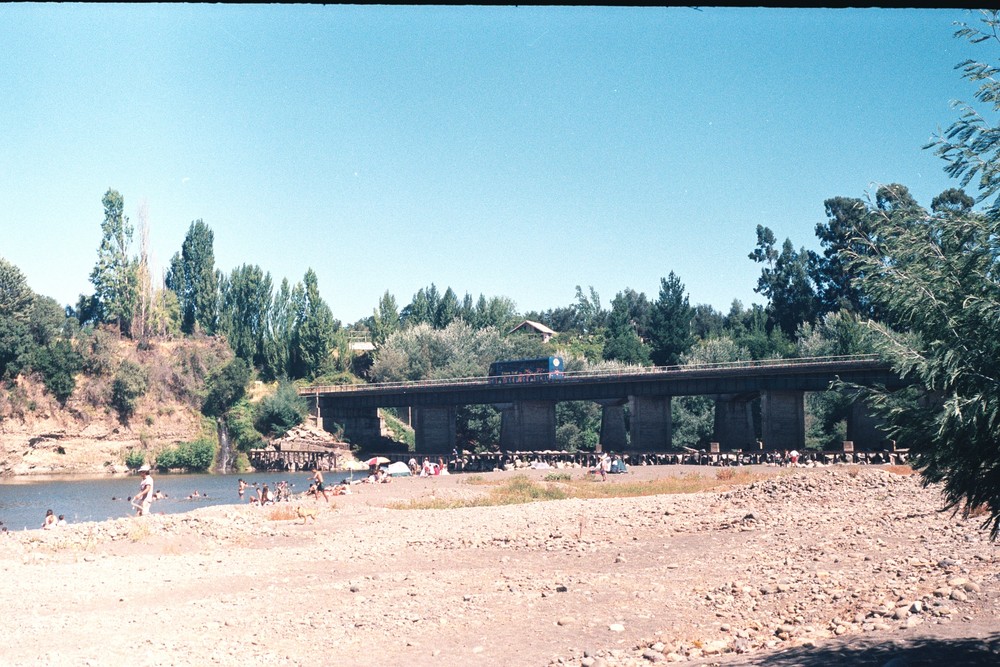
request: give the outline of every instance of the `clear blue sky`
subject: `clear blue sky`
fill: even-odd
[[[110,187],[120,191],[133,224],[146,205],[152,258],[161,271],[179,249],[191,221],[201,218],[214,230],[216,267],[227,273],[246,262],[294,283],[312,266],[324,298],[344,324],[369,315],[386,289],[404,306],[421,286],[512,298],[522,312],[570,305],[577,285],[596,288],[605,307],[626,287],[657,297],[660,279],[675,271],[692,300],[727,311],[732,300],[763,302],[753,291],[760,268],[749,259],[758,223],[771,227],[779,239],[816,249],[815,224],[824,220],[823,200],[835,196],[864,196],[880,183],[903,182],[926,207],[934,195],[955,184],[923,143],[957,117],[949,102],[972,99],[974,90],[953,67],[967,57],[992,60],[993,51],[953,37],[955,20],[977,21],[975,14],[954,10],[663,8],[417,7],[1,4],[0,20],[0,255],[21,268],[34,291],[71,304],[86,292],[101,236],[102,197]]]

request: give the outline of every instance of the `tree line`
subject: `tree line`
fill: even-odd
[[[943,482],[950,504],[969,513],[986,506],[995,537],[1000,523],[1000,402],[997,346],[1000,330],[1000,203],[1000,124],[988,120],[1000,110],[1000,89],[993,64],[969,60],[959,65],[964,79],[976,85],[975,103],[960,105],[961,116],[924,148],[935,150],[961,186],[941,192],[925,209],[902,184],[887,184],[865,197],[837,196],[823,202],[826,219],[814,228],[819,252],[778,241],[771,229],[759,225],[749,259],[761,266],[756,288],[766,305],[733,303],[726,314],[704,304],[691,305],[682,278],[668,271],[654,297],[625,287],[605,309],[596,290],[577,287],[573,303],[543,311],[520,313],[510,298],[463,295],[431,285],[419,289],[403,308],[387,290],[368,317],[344,327],[321,298],[316,273],[310,268],[294,286],[284,278],[275,290],[271,275],[255,265],[242,265],[226,274],[215,267],[212,229],[200,219],[193,222],[160,285],[150,273],[143,231],[138,254],[132,254],[133,229],[118,191],[106,192],[97,259],[90,277],[94,292],[64,310],[52,299],[32,293],[18,268],[0,258],[0,380],[9,381],[24,372],[38,372],[51,394],[64,401],[73,392],[73,375],[85,365],[76,341],[81,332],[108,327],[141,346],[159,336],[218,336],[229,344],[237,364],[229,375],[218,373],[205,413],[230,415],[248,379],[353,382],[483,375],[492,360],[561,352],[570,370],[608,365],[669,365],[779,357],[878,352],[915,385],[904,393],[845,386],[810,398],[809,444],[820,447],[837,441],[849,403],[862,394],[883,419],[888,436],[907,444],[927,480]],[[558,444],[568,448],[593,448],[600,421],[595,407],[572,403],[558,406]],[[695,445],[710,436],[712,405],[702,396],[675,400],[675,435]],[[470,406],[460,411],[458,430],[463,444],[479,448],[498,439],[499,417],[489,406]],[[984,12],[979,25],[961,24],[955,36],[997,47],[998,13]],[[523,319],[537,321],[560,333],[552,342],[506,334]],[[369,336],[376,350],[364,355],[352,354],[349,343],[357,335]],[[138,389],[125,372],[119,398],[123,412]]]

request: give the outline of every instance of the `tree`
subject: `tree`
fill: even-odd
[[[446,327],[459,316],[461,306],[454,291],[449,286],[438,303],[435,312],[434,322],[435,328],[442,329]]]
[[[202,412],[207,415],[217,417],[222,416],[245,395],[247,385],[252,377],[252,370],[248,362],[244,358],[236,357],[208,378],[207,382],[208,394],[202,406]]]
[[[576,285],[576,304],[574,304],[577,326],[581,333],[587,334],[595,332],[604,325],[605,313],[601,307],[599,295],[593,286],[589,286],[589,296],[584,294],[581,286]]]
[[[166,281],[167,287],[176,293],[181,307],[182,317],[182,332],[189,334],[199,331],[210,335],[215,332],[217,320],[218,290],[218,279],[214,266],[214,232],[199,218],[192,222],[183,242],[181,251],[173,256]]]
[[[5,316],[20,321],[26,321],[29,316],[29,312],[34,300],[34,293],[28,286],[26,278],[17,266],[0,257],[0,318]]]
[[[126,360],[121,363],[112,383],[112,404],[118,412],[122,422],[127,422],[134,413],[140,398],[146,393],[148,386],[148,376],[144,368],[133,362]]]
[[[46,389],[63,405],[72,394],[76,386],[75,375],[83,368],[83,360],[81,355],[75,351],[70,341],[60,340],[36,349],[32,363],[32,367],[42,375]]]
[[[298,299],[293,296],[293,291],[284,277],[280,286],[273,299],[269,318],[266,342],[266,362],[264,372],[265,377],[271,380],[291,377],[291,366],[290,359],[292,342],[297,316],[294,305]],[[297,283],[296,290],[301,291],[302,285]]]
[[[650,361],[649,350],[637,333],[637,324],[632,318],[628,297],[620,291],[612,301],[612,309],[608,319],[608,323],[602,357],[606,360],[617,360],[629,364],[647,365]]]
[[[403,308],[401,312],[401,320],[404,326],[411,327],[426,323],[434,325],[437,306],[438,296],[436,287],[432,284],[428,289],[421,288],[414,296],[410,304]]]
[[[89,277],[95,289],[94,297],[100,321],[117,324],[121,333],[129,335],[137,297],[136,262],[128,256],[133,229],[124,213],[123,197],[115,190],[109,189],[102,200],[106,212],[101,226],[102,238],[98,251],[98,260]]]
[[[303,295],[304,299],[299,310],[300,314],[292,340],[292,348],[290,358],[292,366],[292,376],[300,378],[312,378],[321,373],[335,344],[334,335],[340,326],[339,321],[335,320],[330,309],[319,295],[318,280],[314,271],[310,267],[304,277]]]
[[[651,357],[653,364],[657,366],[676,365],[680,363],[681,357],[692,345],[694,340],[691,334],[691,325],[693,314],[688,297],[684,292],[684,286],[672,270],[666,278],[661,278],[661,285],[658,300],[653,304],[650,321]]]
[[[230,345],[236,355],[246,360],[255,367],[263,368],[266,363],[266,345],[268,321],[272,297],[272,286],[270,274],[265,273],[258,265],[244,265],[232,271],[229,278],[224,282],[225,288],[221,290],[222,302],[221,315],[219,319],[221,329],[226,335]]]
[[[304,398],[297,393],[295,386],[288,382],[282,382],[274,393],[263,398],[256,409],[255,425],[258,431],[265,434],[280,436],[292,428],[303,422],[308,413],[308,407]]]
[[[790,338],[794,338],[797,329],[802,323],[815,321],[819,308],[811,277],[812,270],[817,260],[815,254],[803,248],[796,253],[790,239],[786,239],[779,253],[775,248],[775,236],[769,228],[757,225],[757,247],[749,254],[749,258],[764,265],[755,291],[768,297],[769,328],[778,327]]]
[[[374,309],[371,329],[372,333],[372,342],[377,347],[383,345],[388,338],[400,328],[400,317],[395,297],[386,290],[379,302],[378,306]]]

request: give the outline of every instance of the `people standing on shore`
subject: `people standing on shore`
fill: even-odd
[[[238,481],[238,495],[240,500],[242,501],[244,497],[245,491],[247,487],[247,484],[241,477]]]
[[[317,501],[320,494],[323,496],[327,503],[329,503],[328,493],[324,485],[324,479],[321,471],[317,467],[314,471],[312,479],[315,485],[315,497]]]
[[[153,498],[153,480],[151,476],[151,469],[149,465],[144,465],[139,469],[142,476],[139,493],[133,498],[132,503],[137,509],[137,516],[143,516],[148,515]]]

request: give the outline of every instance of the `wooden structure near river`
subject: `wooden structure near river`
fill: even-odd
[[[250,450],[248,457],[252,466],[258,470],[336,470],[343,461],[352,458],[348,443],[338,441],[329,434],[319,429],[303,425],[288,431],[285,435],[272,441],[268,447]]]

